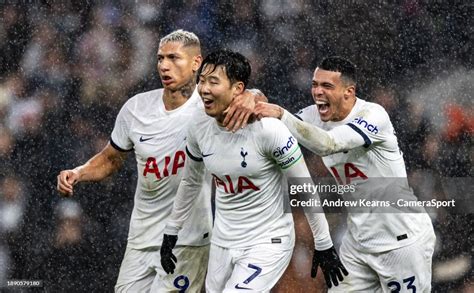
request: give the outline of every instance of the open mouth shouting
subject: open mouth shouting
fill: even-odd
[[[330,106],[329,102],[320,100],[316,100],[316,106],[317,104],[318,111],[320,114],[321,115],[325,115],[329,113]]]
[[[212,107],[214,103],[214,100],[211,98],[209,98],[203,97],[202,100],[204,104],[204,107],[207,109],[213,108]]]

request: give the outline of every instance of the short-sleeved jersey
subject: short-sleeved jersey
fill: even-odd
[[[368,182],[367,178],[406,178],[396,182],[402,182],[407,187],[404,192],[411,192],[408,186],[406,171],[402,153],[399,148],[393,126],[387,113],[384,108],[377,104],[368,102],[357,98],[356,102],[352,110],[344,120],[336,122],[322,122],[316,105],[308,106],[295,115],[302,120],[330,132],[336,144],[349,146],[347,150],[325,156],[322,159],[326,167],[339,184],[348,184],[357,183],[363,191],[363,184]],[[426,213],[377,213],[361,212],[359,213],[349,213],[348,220],[349,236],[353,238],[361,250],[372,252],[382,252],[414,243],[425,231],[432,229],[431,221]]]
[[[173,201],[177,191],[185,162],[188,158],[185,150],[187,129],[192,122],[191,117],[203,112],[203,105],[199,95],[196,90],[187,102],[178,108],[170,111],[166,111],[163,100],[163,88],[136,95],[127,101],[119,112],[111,137],[111,144],[117,149],[123,151],[130,151],[134,150],[137,163],[138,179],[130,225],[128,240],[128,246],[137,249],[161,245],[163,232],[167,219],[172,211]],[[179,238],[178,245],[202,246],[209,243],[210,233],[212,225],[212,217],[210,205],[210,177],[207,176],[190,218],[183,228],[183,236]]]
[[[293,221],[291,213],[285,213],[284,205],[287,198],[284,186],[286,181],[282,169],[289,168],[302,158],[301,151],[295,139],[281,121],[273,118],[265,118],[260,121],[253,123],[235,133],[230,132],[219,126],[214,118],[207,117],[198,121],[189,129],[188,142],[188,150],[190,158],[198,161],[202,160],[204,164],[213,177],[216,185],[216,209],[212,243],[227,248],[245,248],[264,243],[281,243],[289,248],[294,246],[294,232]]]

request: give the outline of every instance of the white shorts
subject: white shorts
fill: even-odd
[[[407,246],[380,253],[366,253],[356,250],[347,237],[344,239],[340,249],[340,258],[349,273],[339,285],[328,290],[332,292],[431,292],[432,258],[435,242],[435,236],[432,230],[426,233],[414,243]]]
[[[206,280],[206,292],[214,293],[231,292],[269,292],[272,287],[277,283],[288,266],[293,252],[293,247],[289,248],[287,244],[279,244],[278,243],[257,245],[247,249],[230,249],[211,244],[210,258]]]
[[[173,251],[178,260],[174,274],[166,274],[161,266],[160,259],[160,247],[139,250],[131,248],[127,246],[124,258],[121,265],[117,283],[115,287],[115,292],[200,292],[204,282],[209,255],[209,245],[204,246],[196,246],[176,247]]]

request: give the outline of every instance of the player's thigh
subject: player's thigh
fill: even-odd
[[[292,256],[293,248],[284,248],[279,244],[266,244],[256,246],[246,250],[244,254],[236,258],[233,272],[226,284],[224,292],[242,292],[243,289],[247,292],[269,292],[281,277],[288,266]]]
[[[344,276],[344,280],[340,284],[329,289],[329,292],[382,292],[382,288],[381,288],[377,273],[372,269],[369,266],[366,259],[367,255],[363,253],[356,251],[354,247],[350,243],[350,242],[346,236],[341,246],[339,253],[340,259],[350,275]]]
[[[373,266],[376,270],[379,276],[381,285],[384,292],[431,292],[432,258],[434,249],[435,239],[434,233],[429,232],[416,242],[410,245],[384,253],[373,258]]]
[[[219,293],[223,292],[226,283],[232,273],[233,269],[232,257],[230,249],[211,244],[208,268],[206,279],[206,292],[211,293]]]
[[[147,250],[138,250],[127,247],[125,253],[120,269],[117,281],[115,288],[115,292],[150,292],[151,285],[156,275],[156,271],[154,269],[153,259],[155,254],[160,252]]]
[[[178,247],[172,250],[177,259],[176,268],[173,274],[166,274],[161,266],[160,261],[156,265],[157,274],[151,288],[151,292],[200,292],[204,284],[209,256],[209,245],[204,246],[192,246]]]

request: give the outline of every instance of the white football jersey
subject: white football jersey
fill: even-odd
[[[127,101],[119,112],[111,137],[111,145],[122,151],[130,151],[134,150],[137,163],[138,179],[130,225],[128,240],[128,245],[133,248],[140,249],[152,246],[161,246],[164,227],[173,207],[173,202],[180,182],[185,161],[189,159],[185,151],[187,129],[193,122],[191,118],[197,113],[203,113],[203,102],[196,90],[186,103],[176,109],[169,111],[165,109],[163,98],[163,88],[136,95]],[[210,203],[210,176],[206,175],[202,189],[191,215],[191,219],[185,224],[177,245],[184,245],[199,246],[208,244],[212,227],[212,217]]]
[[[245,248],[265,243],[285,243],[287,248],[292,248],[294,244],[294,229],[292,213],[285,213],[284,207],[287,197],[284,188],[286,180],[282,170],[291,166],[302,159],[301,151],[295,139],[281,121],[273,118],[266,118],[251,124],[235,133],[230,132],[219,126],[214,118],[204,117],[190,127],[188,138],[188,150],[190,158],[198,161],[202,160],[204,164],[213,177],[216,185],[216,209],[212,243],[225,248]]]
[[[401,184],[404,192],[412,193],[408,186],[406,171],[402,153],[399,148],[393,126],[387,113],[384,108],[377,104],[358,99],[350,113],[344,120],[336,122],[322,122],[316,105],[308,106],[295,115],[302,120],[329,132],[334,139],[335,145],[344,145],[346,150],[322,157],[323,162],[339,184],[357,184],[362,191],[365,183],[369,182],[368,178],[403,178],[397,180],[397,184]],[[349,236],[353,238],[361,250],[369,252],[382,252],[411,244],[426,232],[432,230],[432,225],[428,215],[424,213],[397,213],[363,212],[353,213],[349,212],[348,221]],[[297,131],[288,126],[298,139]],[[374,179],[371,184],[378,181]]]

